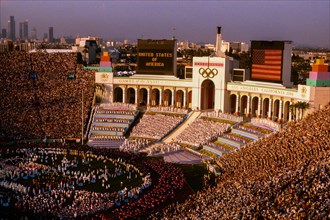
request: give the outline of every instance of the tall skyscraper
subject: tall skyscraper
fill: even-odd
[[[17,39],[16,38],[15,23],[14,16],[10,16],[10,19],[8,23],[9,25],[8,24],[9,28],[8,26],[9,30],[8,28],[9,32],[8,30],[9,34],[9,39],[13,40]]]
[[[6,37],[7,39],[7,31],[4,27],[2,30],[1,38],[5,39]]]
[[[10,20],[8,20],[7,23],[7,30],[6,28],[7,32],[6,38],[9,39],[10,37]]]
[[[19,25],[19,36],[20,40],[23,40],[24,39],[23,36],[24,23],[22,22],[20,22]]]
[[[37,29],[35,28],[33,28],[31,32],[31,39],[36,40],[37,38]]]
[[[49,36],[48,34],[49,38],[49,42],[54,42],[53,29],[53,27],[49,27]]]
[[[23,24],[23,38],[26,40],[30,39],[29,38],[28,24],[28,20],[26,19]]]

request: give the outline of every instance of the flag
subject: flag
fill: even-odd
[[[271,81],[281,81],[282,61],[282,50],[262,49],[254,49],[252,53],[252,79],[264,80]]]

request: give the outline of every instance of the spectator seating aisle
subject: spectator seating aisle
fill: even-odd
[[[91,127],[89,134],[89,146],[108,147],[119,147],[124,142],[126,133],[137,117],[139,112],[132,106],[126,104],[114,103],[112,104],[104,104],[96,107],[92,122]]]

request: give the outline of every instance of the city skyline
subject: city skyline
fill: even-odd
[[[225,41],[240,41],[250,43],[251,40],[292,40],[294,45],[299,45],[330,48],[329,11],[330,1],[250,1],[246,2],[240,1],[119,1],[62,1],[60,5],[54,1],[10,1],[0,0],[1,29],[7,28],[7,22],[11,16],[15,16],[16,28],[16,36],[18,36],[18,24],[29,19],[29,30],[37,29],[39,38],[48,31],[48,27],[54,27],[54,38],[59,38],[63,36],[99,36],[105,40],[112,39],[127,39],[131,41],[135,41],[140,38],[149,39],[170,39],[174,33],[177,40],[187,40],[194,42],[215,43],[216,26],[222,26],[222,36]]]

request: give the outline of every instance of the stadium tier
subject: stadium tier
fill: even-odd
[[[135,120],[139,112],[139,111],[128,108],[123,105],[122,107],[116,106],[107,106],[104,105],[96,107],[88,137],[89,137],[89,146],[108,147],[115,147],[117,148],[124,142],[126,133],[132,124]]]

